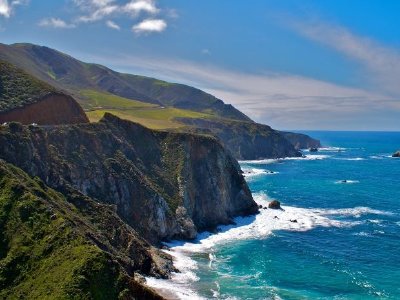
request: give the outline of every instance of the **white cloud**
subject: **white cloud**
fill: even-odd
[[[141,12],[147,12],[145,13],[155,14],[159,12],[159,10],[156,6],[154,2],[155,1],[144,0],[140,0],[138,1],[131,1],[124,6],[123,9],[125,12],[133,14],[135,16]]]
[[[333,25],[329,25],[322,22],[315,22],[309,23],[295,22],[290,24],[294,30],[306,37],[332,48],[358,62],[366,68],[368,72],[368,78],[376,84],[376,87],[390,94],[400,96],[400,87],[399,83],[400,73],[400,51],[396,49],[392,49],[366,37],[359,36],[351,32],[347,29],[343,27]]]
[[[116,30],[120,30],[120,26],[114,22],[110,20],[109,19],[106,23],[107,26],[112,29]]]
[[[144,14],[144,21],[143,19],[137,24],[132,27],[133,31],[138,34],[142,33],[159,32],[164,31],[167,26],[166,21],[157,16],[162,14],[168,17],[171,10],[167,9],[163,10],[159,9],[155,0],[131,0],[127,1],[105,0],[73,0],[74,3],[79,10],[79,14],[75,19],[73,23],[77,25],[80,23],[88,23],[100,21],[109,18],[116,18],[123,17],[135,20]],[[111,28],[118,30],[120,30],[120,26],[112,21],[106,21],[106,25]]]
[[[126,15],[132,18],[136,18],[140,13],[144,13],[154,15],[159,13],[160,9],[156,5],[155,1],[151,0],[131,0],[124,3],[120,3],[113,0],[74,0],[74,2],[81,11],[85,13],[77,18],[77,22],[93,22],[101,20],[109,16],[114,15]]]
[[[3,17],[9,18],[11,14],[11,6],[8,2],[7,0],[0,0],[0,15],[5,16]]]
[[[61,28],[65,29],[69,28],[73,28],[76,26],[73,24],[69,24],[67,23],[63,20],[59,18],[48,18],[44,19],[39,22],[39,26],[46,27],[57,28]]]
[[[233,105],[257,121],[281,129],[340,129],[344,130],[389,129],[398,128],[398,116],[400,112],[400,103],[397,99],[378,92],[374,93],[365,89],[343,86],[320,80],[295,75],[270,73],[254,74],[223,69],[213,66],[178,60],[159,59],[127,56],[98,59],[100,63],[111,64],[120,71],[146,75],[170,81],[188,84],[202,89]]]
[[[159,19],[147,19],[133,26],[132,29],[135,33],[139,34],[143,33],[160,32],[164,31],[167,27],[167,23],[163,20]]]
[[[96,9],[88,15],[80,16],[78,19],[78,21],[86,23],[88,22],[92,22],[101,20],[108,16],[112,15],[114,13],[118,12],[119,6],[115,5],[104,5]]]
[[[19,5],[24,5],[28,3],[28,0],[15,0],[11,1],[11,3],[7,0],[0,0],[0,16],[2,16],[6,18],[9,18],[13,12],[14,8]]]

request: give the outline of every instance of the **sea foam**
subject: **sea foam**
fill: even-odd
[[[163,250],[174,258],[174,265],[181,273],[173,273],[171,280],[167,280],[151,278],[147,278],[147,284],[158,289],[167,289],[175,294],[178,299],[203,299],[190,287],[193,283],[199,280],[195,273],[198,268],[197,264],[190,256],[196,253],[204,253],[208,255],[210,261],[208,266],[211,270],[213,262],[216,259],[213,248],[219,245],[227,244],[238,240],[259,239],[266,238],[276,230],[301,231],[307,231],[319,227],[351,227],[361,224],[362,222],[355,220],[350,221],[346,220],[336,220],[331,216],[348,216],[357,218],[363,214],[386,215],[390,213],[384,211],[363,207],[334,209],[304,208],[294,207],[282,205],[282,210],[264,209],[260,209],[260,213],[254,216],[242,217],[235,218],[235,225],[227,225],[218,227],[217,233],[204,232],[199,234],[194,242],[174,241],[166,244],[170,250]],[[255,202],[263,207],[267,207],[271,199],[264,193],[259,193],[254,195]]]
[[[291,157],[272,159],[250,160],[239,161],[239,163],[244,164],[271,164],[287,160],[305,160],[303,161],[312,160],[319,160],[326,159],[330,157],[330,155],[325,155],[319,154],[317,155],[306,155],[302,157]]]
[[[262,175],[271,175],[278,174],[278,172],[266,170],[267,169],[249,168],[244,167],[242,168],[243,174],[246,178],[250,178]]]

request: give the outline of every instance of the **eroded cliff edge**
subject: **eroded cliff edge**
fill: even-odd
[[[6,111],[0,111],[0,123],[16,121],[25,124],[30,124],[35,123],[41,125],[77,124],[80,123],[88,123],[89,121],[83,110],[79,105],[72,97],[59,92],[52,92],[38,99],[34,102],[23,106]]]
[[[89,122],[88,118],[78,103],[70,96],[57,90],[53,87],[42,81],[28,74],[22,70],[7,62],[0,60],[0,123],[15,121],[25,124],[36,123],[42,125],[68,124],[85,123]]]
[[[49,127],[27,127],[14,123],[2,127],[0,131],[0,158],[5,160],[21,168],[32,176],[38,176],[51,187],[57,190],[62,190],[69,185],[100,202],[115,205],[118,215],[141,234],[147,240],[156,243],[164,239],[183,238],[194,238],[198,231],[213,228],[218,225],[230,223],[235,216],[257,213],[258,209],[236,161],[215,139],[196,135],[153,131],[134,123],[122,120],[107,113],[100,123]]]

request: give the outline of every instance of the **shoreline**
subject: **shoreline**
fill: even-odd
[[[216,232],[200,232],[194,241],[173,241],[165,245],[169,248],[166,252],[172,255],[174,265],[181,273],[176,273],[168,280],[146,278],[148,286],[157,291],[168,299],[205,299],[199,294],[219,294],[218,282],[215,287],[211,281],[206,286],[203,282],[197,283],[202,279],[198,277],[197,271],[206,272],[208,266],[211,272],[214,263],[218,263],[218,248],[228,244],[235,245],[237,241],[249,240],[266,239],[275,231],[293,231],[302,232],[312,230],[319,227],[349,228],[361,225],[367,222],[377,222],[375,218],[379,215],[391,215],[391,212],[363,206],[347,207],[300,207],[290,206],[281,203],[283,210],[261,209],[259,214],[245,217],[236,217],[234,220],[236,224],[218,226]],[[244,161],[240,162],[245,177],[248,182],[260,177],[274,176],[280,172],[270,172],[268,166],[259,166],[263,164],[269,164],[284,160],[291,161],[287,159],[267,160],[253,161]],[[268,203],[273,200],[282,200],[270,198],[264,191],[253,192],[253,197],[257,204],[268,208]],[[331,159],[330,153],[325,153],[329,155],[309,155],[305,158],[297,158],[298,160]],[[364,221],[359,218],[363,215],[375,215],[374,219]],[[336,152],[337,147],[326,148],[326,152]],[[359,180],[347,180],[347,183],[359,183]],[[331,185],[343,182],[332,179]],[[203,254],[201,260],[195,260],[199,254]]]
[[[174,241],[170,243],[165,243],[169,250],[162,250],[173,256],[173,264],[181,273],[173,273],[171,279],[157,279],[146,276],[146,284],[151,288],[159,291],[168,299],[205,299],[198,295],[193,285],[200,280],[195,273],[198,268],[198,264],[192,257],[193,254],[208,254],[210,267],[215,257],[213,248],[236,242],[241,240],[262,239],[268,238],[276,230],[284,230],[301,232],[311,230],[317,227],[352,227],[358,225],[359,221],[350,221],[336,220],[331,216],[357,216],[361,214],[375,213],[376,214],[386,214],[386,212],[376,210],[366,207],[361,207],[338,209],[302,208],[282,205],[283,210],[265,209],[261,209],[259,214],[253,216],[241,217],[235,218],[236,225],[227,225],[219,226],[217,233],[204,232],[200,233],[194,242],[186,241]],[[263,193],[254,194],[256,203],[263,206],[268,206],[268,203],[273,200]]]

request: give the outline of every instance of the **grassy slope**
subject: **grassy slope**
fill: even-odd
[[[134,294],[138,289],[135,283],[129,280],[119,264],[114,261],[111,256],[89,241],[85,234],[91,234],[88,228],[92,219],[89,215],[84,215],[74,206],[67,202],[64,196],[47,187],[38,179],[32,179],[21,170],[0,160],[0,299],[117,299],[123,297],[126,293]],[[101,210],[95,213],[97,218],[105,217]],[[151,291],[141,291],[154,299]]]
[[[187,110],[170,107],[163,107],[158,105],[132,100],[106,93],[92,90],[86,90],[81,93],[88,98],[88,102],[91,108],[86,113],[91,122],[98,122],[107,111],[122,118],[139,123],[149,128],[154,129],[181,128],[185,125],[174,119],[179,117],[186,118],[210,118],[214,116],[208,114]]]
[[[39,98],[51,92],[55,91],[55,89],[49,85],[27,74],[23,71],[8,63],[0,60],[0,111],[5,111],[20,107],[34,102]]]
[[[85,96],[85,90],[95,90],[133,100],[170,107],[195,111],[201,113],[213,114],[218,117],[249,120],[246,116],[230,105],[226,105],[220,100],[200,90],[186,85],[170,83],[147,77],[118,73],[100,65],[84,63],[60,52],[49,48],[28,44],[20,44],[8,45],[0,44],[0,57],[18,66],[38,78],[56,87],[64,90],[76,98],[84,108],[90,108],[90,97]]]

